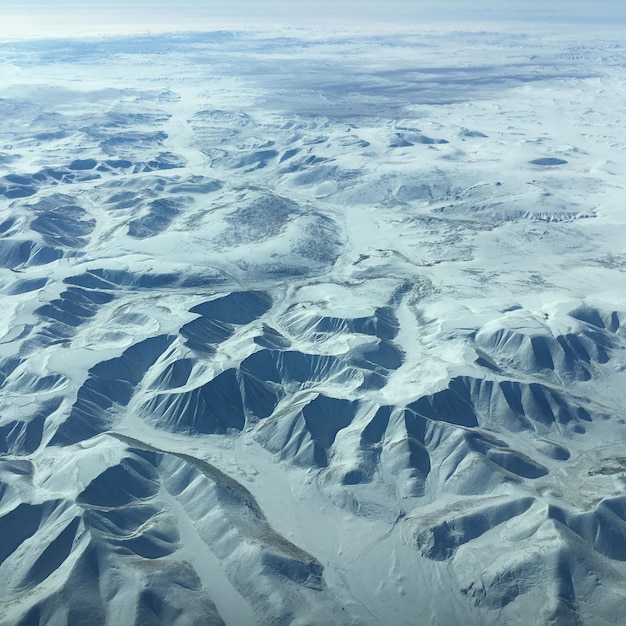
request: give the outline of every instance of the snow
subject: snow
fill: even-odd
[[[622,619],[626,573],[625,388],[626,383],[624,170],[626,157],[623,128],[626,40],[610,26],[473,23],[464,28],[438,22],[420,27],[383,25],[331,31],[274,27],[184,33],[7,42],[2,51],[0,118],[0,483],[0,623],[337,624],[614,624]]]

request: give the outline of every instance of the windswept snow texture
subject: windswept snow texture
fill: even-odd
[[[515,30],[397,32],[392,34],[242,31],[5,44],[0,53],[0,494],[0,625],[77,625],[425,624],[624,625],[626,602],[626,153],[626,41],[622,32],[551,26],[547,33],[526,24]]]

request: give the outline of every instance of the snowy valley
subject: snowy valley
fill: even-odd
[[[626,182],[626,41],[614,31],[493,29],[389,32],[231,31],[8,42],[2,45],[0,113],[0,624],[364,624],[623,624],[626,601]]]

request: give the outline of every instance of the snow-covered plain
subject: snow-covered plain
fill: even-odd
[[[626,613],[626,127],[626,40],[617,30],[551,28],[431,29],[375,32],[242,31],[6,42],[0,65],[0,624],[396,624],[623,624]]]

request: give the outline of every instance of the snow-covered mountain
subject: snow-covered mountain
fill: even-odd
[[[246,624],[623,624],[626,604],[626,182],[626,43],[617,31],[559,29],[350,33],[242,31],[4,43],[1,53],[0,174],[0,623],[5,625]]]

